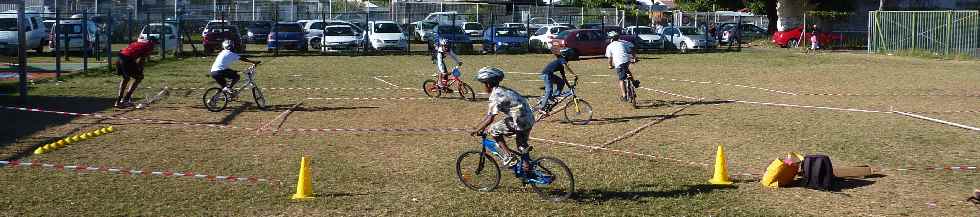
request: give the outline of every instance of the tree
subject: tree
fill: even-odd
[[[714,7],[712,6],[718,6],[718,0],[676,0],[675,2],[679,10],[686,11],[711,11]]]

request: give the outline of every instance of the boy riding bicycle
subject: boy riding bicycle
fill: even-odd
[[[485,92],[489,93],[489,108],[487,113],[477,128],[477,131],[471,133],[474,137],[485,131],[489,134],[502,149],[501,163],[507,167],[511,167],[515,165],[518,157],[515,152],[508,147],[505,140],[505,136],[515,136],[518,147],[521,152],[527,152],[530,147],[528,144],[529,135],[534,123],[534,118],[531,108],[528,104],[526,99],[519,93],[507,87],[499,86],[504,77],[504,72],[500,69],[492,67],[485,67],[480,69],[476,77],[477,80],[484,84]],[[498,121],[494,122],[495,118],[498,114],[503,114],[504,118]],[[524,168],[529,168],[528,162],[524,161]]]
[[[552,105],[552,101],[562,94],[562,90],[568,82],[565,71],[566,70],[573,75],[571,76],[578,77],[567,64],[567,57],[571,54],[572,50],[569,48],[562,48],[559,52],[555,54],[555,59],[547,65],[541,72],[541,78],[544,82],[544,93],[539,102],[538,109],[545,113],[550,112]],[[559,72],[561,76],[556,76],[553,72]]]
[[[219,85],[222,89],[225,92],[234,94],[235,90],[233,90],[234,85],[239,81],[240,77],[237,71],[231,69],[231,65],[236,61],[239,60],[253,64],[260,64],[262,61],[254,61],[241,56],[233,51],[234,45],[231,40],[225,40],[222,44],[223,49],[217,56],[212,66],[209,74]],[[231,79],[231,83],[228,83],[227,79]]]
[[[436,55],[435,55],[438,74],[439,80],[448,80],[448,71],[446,66],[443,60],[448,56],[453,60],[457,66],[462,66],[463,63],[458,57],[452,50],[449,45],[448,40],[444,39],[439,39],[436,47],[435,48]],[[437,82],[439,86],[444,85],[442,82]]]
[[[622,40],[618,32],[611,31],[607,34],[611,41],[609,45],[607,45],[605,55],[607,57],[609,65],[609,69],[614,69],[618,76],[621,93],[620,99],[623,101],[628,101],[624,84],[628,77],[632,76],[629,68],[631,64],[637,62],[635,47],[632,43]]]

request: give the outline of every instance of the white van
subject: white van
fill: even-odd
[[[0,53],[8,55],[14,55],[19,47],[17,21],[17,11],[13,10],[1,12],[0,15]],[[43,18],[36,14],[24,14],[27,21],[25,24],[26,29],[25,36],[26,34],[27,49],[35,49],[37,53],[42,53],[45,45],[48,39],[43,21]]]
[[[174,24],[170,23],[151,23],[145,26],[144,26],[140,33],[140,38],[145,38],[149,39],[151,38],[156,39],[159,44],[166,47],[165,49],[169,51],[175,51],[180,43],[178,39],[178,33],[177,28]]]
[[[372,49],[379,50],[392,50],[407,51],[408,47],[408,39],[398,24],[392,21],[368,21],[369,37],[369,41]]]
[[[62,20],[58,23],[54,24],[50,40],[59,40],[62,49],[69,51],[87,51],[91,52],[96,50],[95,46],[97,37],[96,36],[99,30],[95,23],[96,22],[79,19],[81,16],[75,15],[69,20]],[[102,43],[99,44],[104,47],[108,41],[108,37],[103,36],[98,38]],[[85,47],[86,31],[87,35],[88,47]],[[53,49],[55,44],[53,43],[49,43],[49,47]],[[65,43],[66,39],[67,34],[67,43]]]

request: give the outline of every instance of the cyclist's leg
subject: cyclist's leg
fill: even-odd
[[[561,95],[565,85],[566,81],[559,76],[558,76],[553,73],[551,74],[552,82],[553,84],[557,86],[556,89],[556,91],[554,93],[555,96]]]
[[[440,79],[440,82],[437,82],[441,85],[446,85],[442,82],[448,80],[446,64],[444,62],[444,57],[442,53],[437,53],[436,56],[436,61],[439,79]]]
[[[621,94],[621,99],[625,99],[626,95],[625,85],[625,81],[628,77],[627,73],[628,71],[627,64],[621,64],[615,68],[619,81],[620,92]]]
[[[222,75],[222,71],[212,71],[214,72],[210,72],[211,77],[219,86],[221,88],[227,87],[227,81],[223,74]]]
[[[128,72],[126,60],[120,56],[120,60],[116,63],[117,70],[117,74],[119,74],[122,78],[119,84],[118,96],[115,103],[115,106],[118,107],[122,104],[119,103],[123,102],[124,97],[129,85],[130,79]]]
[[[530,150],[530,146],[528,143],[529,136],[530,132],[530,129],[527,130],[515,132],[515,140],[518,146],[519,150],[523,150],[523,152],[526,152]],[[528,161],[523,161],[523,165],[522,165],[525,171],[525,174],[530,174],[528,170],[530,169],[530,162]],[[528,154],[526,153],[520,153],[523,154]]]
[[[538,108],[546,111],[549,106],[551,100],[554,96],[554,85],[552,80],[553,76],[549,73],[547,74],[541,74],[539,78],[543,80],[544,91],[539,102]]]
[[[502,153],[506,154],[506,158],[511,159],[516,156],[513,150],[508,147],[505,137],[507,136],[514,135],[515,131],[513,128],[507,125],[507,121],[513,121],[508,118],[506,118],[497,121],[489,126],[488,130],[488,134],[492,137],[502,150]]]
[[[226,77],[227,77],[230,79],[229,88],[234,88],[236,83],[240,80],[240,76],[237,71],[229,69],[228,68],[226,73],[227,73]]]
[[[133,80],[132,82],[129,86],[125,96],[124,99],[127,103],[132,101],[132,96],[135,91],[138,87],[139,83],[140,84],[144,77],[143,72],[143,66],[139,65],[141,66],[134,67],[138,69],[134,70],[136,71],[130,72],[130,78],[131,76]]]

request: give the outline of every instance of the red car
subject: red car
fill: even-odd
[[[572,49],[572,54],[567,58],[574,60],[581,56],[591,56],[604,55],[606,47],[610,43],[606,33],[596,29],[574,29],[560,32],[551,42],[553,50],[559,50],[566,47]],[[627,41],[633,41],[633,37],[628,35],[622,35],[621,38]]]
[[[772,36],[772,42],[777,45],[781,47],[785,47],[794,46],[800,41],[801,31],[803,31],[803,26],[794,28],[783,31],[776,32]],[[822,45],[830,44],[834,41],[841,41],[844,39],[842,35],[829,33],[825,32],[819,32],[817,36],[818,42]],[[810,32],[803,33],[803,37],[808,39],[812,36]]]
[[[219,51],[223,49],[221,46],[224,40],[232,40],[235,44],[235,52],[242,53],[245,49],[245,45],[241,39],[240,35],[236,26],[226,25],[217,25],[213,26],[208,26],[204,31],[204,35],[202,42],[206,56],[209,55],[215,51]]]

